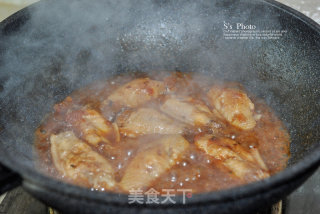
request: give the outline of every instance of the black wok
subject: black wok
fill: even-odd
[[[231,1],[183,1],[179,0],[117,1],[70,1],[50,0],[40,2],[13,15],[0,24],[0,133],[0,162],[9,169],[1,170],[0,179],[2,190],[11,188],[19,183],[35,197],[49,205],[65,212],[90,213],[165,213],[222,213],[251,212],[275,202],[289,194],[306,180],[319,167],[320,157],[319,132],[320,114],[320,92],[319,88],[320,62],[320,27],[313,21],[292,9],[273,1],[253,1],[249,0]],[[82,87],[95,80],[102,79],[123,72],[142,71],[147,72],[151,70],[174,70],[200,72],[215,76],[220,79],[240,81],[250,92],[265,99],[287,126],[291,136],[291,158],[288,168],[282,172],[262,181],[248,185],[223,191],[195,194],[182,205],[182,197],[176,197],[177,204],[153,205],[129,205],[127,195],[92,191],[55,180],[40,173],[35,166],[36,156],[33,150],[33,133],[45,115],[52,111],[53,104],[60,101],[72,91]],[[268,39],[228,40],[223,38],[223,28],[226,23],[233,25],[240,23],[254,25],[261,30],[286,30],[279,39]]]

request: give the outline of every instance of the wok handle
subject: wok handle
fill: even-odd
[[[0,163],[0,195],[6,192],[7,191],[12,189],[20,185],[22,181],[21,177],[17,174],[13,172],[7,168],[3,166]]]

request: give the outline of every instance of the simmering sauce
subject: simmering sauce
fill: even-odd
[[[212,77],[192,73],[172,72],[159,72],[151,75],[145,74],[120,75],[103,81],[97,81],[86,87],[76,91],[54,106],[53,112],[46,117],[36,132],[35,148],[39,158],[39,168],[45,173],[63,181],[97,190],[128,193],[130,189],[141,189],[146,190],[152,187],[160,192],[164,189],[192,189],[193,193],[213,191],[234,187],[269,177],[285,168],[289,157],[289,135],[283,124],[263,100],[252,96],[237,82],[221,82]]]

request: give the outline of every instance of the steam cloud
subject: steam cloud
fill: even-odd
[[[285,96],[292,88],[294,82],[284,86],[277,84],[279,77],[292,78],[285,67],[292,64],[292,55],[298,44],[286,39],[293,35],[288,35],[278,41],[247,41],[236,40],[232,41],[223,39],[223,21],[256,25],[259,29],[283,29],[282,23],[278,21],[278,14],[268,7],[259,7],[258,1],[253,3],[248,7],[240,1],[189,1],[123,0],[119,1],[85,0],[73,1],[55,0],[47,0],[37,4],[26,11],[27,19],[13,31],[8,31],[10,21],[0,27],[0,97],[4,115],[10,109],[9,115],[1,116],[0,125],[8,131],[2,138],[7,140],[6,145],[21,143],[18,151],[26,166],[32,166],[32,154],[33,132],[45,115],[52,110],[53,104],[63,99],[67,94],[96,80],[106,78],[114,74],[131,71],[170,70],[192,71],[205,73],[223,80],[241,81],[252,92],[265,99],[273,107],[279,106],[280,101],[274,98],[276,89],[280,89],[280,97]],[[301,73],[293,78],[303,78]],[[16,151],[12,151],[12,156],[17,156]],[[281,49],[281,46],[286,46],[290,49]],[[278,108],[284,109],[290,105]],[[284,121],[289,118],[284,115]]]

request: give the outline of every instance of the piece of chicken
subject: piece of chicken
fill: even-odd
[[[101,109],[104,109],[111,104],[114,105],[133,108],[143,104],[152,99],[156,98],[160,95],[164,93],[166,89],[164,83],[160,81],[152,80],[148,78],[140,78],[133,80],[117,89],[104,101],[103,100]]]
[[[140,108],[134,111],[128,110],[119,115],[116,121],[118,125],[121,134],[125,136],[134,137],[141,135],[150,134],[180,134],[184,132],[185,125],[172,119],[164,114],[154,109],[150,108]]]
[[[207,94],[210,105],[216,109],[228,122],[234,126],[243,130],[249,130],[255,127],[256,123],[254,116],[254,105],[245,92],[241,91],[240,89],[232,88],[225,88],[217,86],[213,86]]]
[[[66,120],[72,127],[78,135],[85,140],[91,145],[96,146],[100,143],[104,143],[109,144],[112,142],[120,142],[120,136],[117,124],[110,122],[103,118],[101,114],[94,110],[88,109],[82,109],[80,110],[75,110],[71,111],[66,114]]]
[[[191,73],[177,71],[175,72],[171,72],[169,76],[164,79],[164,83],[167,89],[167,93],[172,94],[179,94],[188,95],[192,93],[193,92],[198,91],[199,87],[198,86],[194,80],[194,78]]]
[[[113,169],[106,159],[96,152],[88,145],[76,137],[73,132],[69,131],[55,135],[51,135],[50,139],[51,147],[51,153],[53,162],[56,168],[61,175],[69,179],[77,184],[82,185],[93,188],[98,190],[111,189],[115,186],[114,173]]]
[[[239,144],[231,139],[225,138],[214,138],[213,135],[200,135],[195,138],[195,144],[209,155],[220,161],[226,167],[236,176],[243,180],[251,182],[266,178],[270,176],[266,167],[258,151],[259,150],[248,151]]]
[[[160,109],[165,113],[178,120],[194,127],[203,127],[208,128],[216,135],[220,135],[224,133],[225,124],[223,118],[221,118],[220,114],[216,114],[212,113],[205,103],[200,100],[189,97],[179,97],[179,98],[171,96],[167,98],[161,106]]]
[[[188,141],[184,139],[181,135],[165,135],[154,142],[150,142],[149,146],[138,153],[130,163],[126,169],[125,173],[121,180],[120,184],[121,188],[127,191],[134,189],[146,187],[150,185],[152,181],[156,179],[162,174],[176,164],[176,162],[183,153],[189,146]]]
[[[263,160],[257,148],[253,146],[249,146],[251,147],[247,149],[237,142],[228,138],[217,138],[213,141],[217,144],[220,145],[227,147],[236,153],[243,159],[259,165],[260,168],[266,171],[268,171],[268,169]]]
[[[194,99],[190,97],[184,97],[180,98],[174,97],[168,97],[161,106],[160,109],[167,114],[176,119],[186,123],[190,125],[196,126],[200,126],[209,125],[212,121],[212,114],[210,110],[204,103],[199,100]]]

